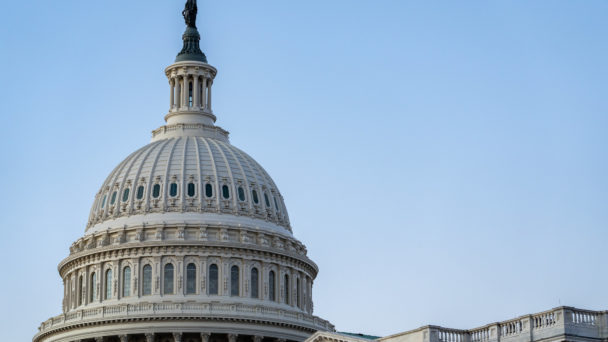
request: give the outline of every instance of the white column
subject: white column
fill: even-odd
[[[183,75],[182,88],[182,98],[181,96],[182,102],[182,107],[183,109],[187,109],[188,107],[188,94],[189,90],[188,83],[188,77],[187,75]]]
[[[181,83],[179,77],[176,76],[174,79],[175,87],[175,100],[174,107],[177,111],[180,108],[181,104]]]
[[[174,108],[174,104],[175,88],[175,82],[174,78],[170,78],[170,82],[169,80],[170,86],[170,110],[171,112]]]
[[[208,90],[208,96],[207,100],[208,110],[211,114],[212,112],[212,94],[211,90],[213,82],[213,81],[210,77],[209,81]]]
[[[206,103],[207,99],[206,93],[207,89],[207,79],[204,75],[202,79],[201,90],[201,108],[206,111],[207,105]]]
[[[193,107],[196,109],[200,108],[199,107],[199,89],[198,91],[199,85],[199,77],[198,75],[194,75],[193,84]]]

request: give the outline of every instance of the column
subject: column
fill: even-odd
[[[154,334],[152,333],[147,333],[145,334],[146,342],[154,342]]]
[[[181,342],[182,340],[182,333],[173,333],[174,341],[175,342]]]
[[[175,88],[175,79],[172,77],[169,82],[170,84],[170,110],[171,112],[174,108],[175,102],[174,104]]]
[[[187,109],[188,107],[188,98],[189,92],[188,79],[188,75],[183,75],[183,79],[182,84],[183,82],[182,91],[182,98],[181,96],[182,102],[182,109]]]
[[[197,109],[200,107],[199,102],[199,89],[198,91],[199,85],[199,75],[194,75],[193,80],[193,106],[196,110]]]
[[[99,337],[95,337],[95,341],[98,342],[103,342],[103,337],[97,336]]]
[[[207,102],[208,110],[211,114],[212,112],[212,100],[211,102],[212,95],[211,90],[213,82],[213,81],[210,77],[208,87],[208,95]]]
[[[207,106],[207,102],[206,104],[207,98],[206,94],[207,88],[207,81],[208,79],[204,76],[202,77],[201,92],[201,108],[204,110],[206,110]]]
[[[263,336],[255,335],[257,336],[253,336],[253,342],[262,342]]]
[[[128,335],[119,335],[120,342],[128,342]]]
[[[238,335],[236,334],[230,334],[226,335],[228,336],[228,342],[236,342]]]
[[[209,342],[210,333],[204,332],[205,333],[200,333],[201,338],[201,342]]]

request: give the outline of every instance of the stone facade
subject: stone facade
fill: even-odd
[[[517,342],[550,341],[586,342],[595,341],[608,341],[608,311],[595,311],[579,309],[571,307],[559,307],[554,309],[535,314],[522,316],[506,321],[488,324],[484,326],[468,330],[454,329],[428,325],[417,329],[372,340],[378,342]],[[317,332],[305,341],[308,342],[362,342],[371,340],[354,337],[352,335],[328,332]]]
[[[112,171],[96,194],[84,235],[70,246],[70,255],[60,263],[58,269],[64,284],[63,313],[42,323],[33,342],[111,341],[227,342],[302,341],[318,330],[333,331],[334,327],[327,321],[313,315],[312,287],[319,268],[307,257],[307,248],[294,237],[282,195],[270,176],[253,158],[230,144],[227,131],[215,125],[216,117],[212,109],[212,88],[217,70],[198,55],[182,55],[164,71],[169,83],[169,108],[164,125],[152,132],[152,142],[131,154]],[[198,44],[196,28],[190,27],[185,44]]]

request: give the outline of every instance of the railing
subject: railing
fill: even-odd
[[[467,331],[448,329],[443,329],[443,328],[437,331],[437,337],[440,341],[447,342],[465,342],[465,335],[467,335]]]
[[[326,321],[317,317],[296,312],[281,310],[254,305],[217,303],[140,303],[136,304],[120,304],[88,309],[84,309],[54,317],[42,323],[39,328],[40,333],[51,329],[65,327],[63,326],[107,318],[114,318],[138,316],[138,317],[147,316],[153,317],[161,315],[177,314],[185,316],[198,315],[221,315],[232,318],[245,317],[249,319],[257,317],[264,318],[270,318],[307,327],[313,330],[334,330],[333,325]],[[464,341],[449,341],[445,342],[464,342]]]
[[[461,330],[432,326],[423,328],[431,331],[431,337],[430,342],[497,342],[501,340],[520,341],[539,340],[565,334],[570,334],[588,338],[596,338],[603,339],[608,338],[608,311],[597,311],[583,310],[570,307],[559,307],[542,313],[523,316],[516,319],[501,322],[470,330]],[[416,334],[420,329],[398,335]],[[390,342],[391,336],[381,340],[381,342]]]

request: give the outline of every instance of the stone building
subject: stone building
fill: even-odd
[[[306,247],[294,237],[283,197],[268,173],[246,153],[230,144],[227,131],[215,125],[216,117],[212,108],[212,89],[217,70],[209,64],[199,45],[200,36],[195,26],[196,1],[188,0],[184,15],[188,26],[182,38],[184,44],[174,63],[165,69],[169,84],[169,108],[164,125],[152,132],[152,141],[131,154],[112,171],[96,194],[84,235],[70,246],[70,255],[60,262],[58,269],[64,284],[63,313],[42,323],[32,342],[281,342],[292,341],[329,342],[442,342],[608,341],[608,313],[563,307],[469,330],[461,330],[430,326],[382,338],[355,334],[337,333],[331,323],[313,315],[312,288],[319,267],[307,257]]]
[[[425,326],[417,329],[383,337],[377,337],[355,334],[320,331],[312,335],[306,342],[368,342],[372,341],[379,342],[499,342],[562,341],[577,342],[608,341],[608,311],[595,311],[579,309],[571,307],[560,307],[534,314],[521,316],[507,321],[492,323],[476,328],[468,330],[453,329],[436,326]]]
[[[183,37],[183,48],[172,65],[165,69],[170,88],[168,113],[165,117],[166,124],[152,132],[152,142],[131,154],[112,171],[96,194],[84,236],[71,244],[69,256],[59,263],[58,269],[64,284],[63,313],[42,323],[32,341],[39,342],[62,341],[179,342],[302,341],[316,331],[331,331],[335,328],[327,321],[313,315],[312,289],[318,266],[307,257],[307,248],[294,237],[283,197],[268,173],[246,153],[230,144],[227,131],[215,125],[216,117],[212,108],[212,89],[217,70],[209,64],[199,45],[200,36],[195,26],[196,2],[189,0],[184,11],[187,27]]]

